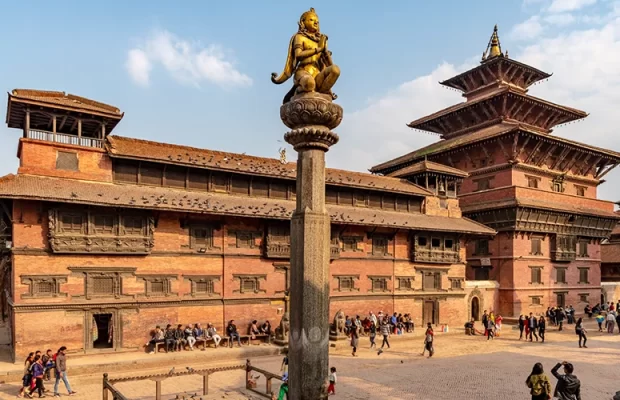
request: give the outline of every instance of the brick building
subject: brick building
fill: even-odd
[[[17,174],[0,177],[0,248],[3,271],[3,310],[12,325],[13,356],[20,358],[29,351],[65,345],[74,352],[112,351],[140,349],[155,324],[212,322],[222,331],[226,320],[234,319],[243,330],[250,319],[271,320],[276,327],[288,307],[289,220],[295,205],[296,164],[276,160],[147,141],[109,135],[124,116],[116,107],[60,92],[15,90],[8,95],[7,126],[24,131],[16,152],[21,162]],[[465,242],[472,237],[493,237],[495,230],[461,216],[455,187],[467,174],[455,169],[425,165],[413,176],[441,176],[446,186],[417,185],[403,179],[330,169],[326,173],[326,203],[332,222],[330,313],[363,314],[373,311],[412,313],[416,323],[463,324],[469,291],[465,287]]]
[[[509,58],[501,49],[496,26],[479,66],[440,83],[462,92],[466,101],[411,122],[409,127],[439,135],[441,140],[428,146],[373,167],[370,172],[386,176],[402,176],[402,171],[425,159],[468,172],[458,190],[463,214],[498,231],[494,239],[478,239],[467,244],[467,279],[473,281],[496,281],[499,285],[499,300],[495,310],[506,316],[517,316],[522,313],[543,312],[548,306],[569,305],[582,309],[587,303],[598,304],[601,294],[601,243],[610,233],[620,216],[614,213],[614,203],[597,199],[597,189],[606,174],[620,163],[620,153],[569,140],[553,134],[553,127],[587,117],[585,112],[557,104],[529,95],[528,88],[534,83],[549,78],[549,74]]]
[[[601,245],[601,280],[603,291],[601,298],[601,302],[620,301],[620,222],[613,230],[608,240],[604,241]],[[616,213],[620,216],[620,210]]]

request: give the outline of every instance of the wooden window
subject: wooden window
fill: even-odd
[[[55,291],[55,285],[53,281],[45,280],[41,280],[36,283],[35,289],[34,289],[36,293],[42,296],[51,296]]]
[[[420,247],[427,247],[428,242],[426,237],[422,236],[419,236],[417,239],[417,245]]]
[[[334,189],[326,189],[325,196],[325,200],[326,204],[338,204],[338,191]]]
[[[389,210],[394,210],[396,206],[396,197],[392,195],[384,195],[383,198],[382,208]]]
[[[368,197],[368,203],[369,207],[376,208],[381,208],[382,204],[381,202],[382,198],[381,194],[373,193],[371,192]]]
[[[252,293],[267,292],[260,287],[260,282],[265,279],[266,279],[266,275],[233,275],[233,278],[239,280],[239,289],[234,290],[234,292],[239,293]]]
[[[580,186],[576,186],[576,195],[584,197],[585,196],[586,188],[587,187]]]
[[[561,284],[567,283],[566,280],[566,268],[556,267],[556,283],[563,283]]]
[[[165,292],[165,282],[161,281],[154,281],[150,283],[150,291],[154,294],[164,294]]]
[[[409,291],[413,290],[413,282],[414,278],[412,277],[398,277],[398,290],[403,291]]]
[[[136,184],[138,177],[138,164],[134,162],[122,160],[114,161],[114,175],[115,181],[127,183],[131,183]]]
[[[590,296],[586,293],[583,294],[579,294],[579,296],[580,302],[584,303],[588,303],[589,301],[588,297]]]
[[[62,232],[67,233],[84,234],[84,225],[83,227],[84,216],[81,214],[63,213],[60,218],[62,227]]]
[[[582,284],[588,284],[589,282],[589,268],[578,268],[579,270],[579,283]]]
[[[530,267],[531,271],[531,279],[530,283],[533,284],[542,284],[542,267]]]
[[[353,205],[353,193],[350,191],[340,190],[339,193],[339,204],[344,205]]]
[[[132,216],[124,216],[123,219],[123,226],[125,235],[144,235],[144,218],[140,217]]]
[[[474,280],[489,280],[490,276],[490,268],[486,267],[477,267],[475,268],[474,269]]]
[[[252,181],[252,196],[261,197],[268,197],[268,190],[269,188],[268,181],[261,178],[253,178]]]
[[[444,250],[454,250],[454,240],[452,239],[444,239]]]
[[[115,234],[115,217],[112,215],[95,215],[93,219],[94,221],[94,228],[95,234],[106,235],[111,235]]]
[[[581,257],[588,257],[588,241],[586,240],[579,240],[578,245],[578,256]]]
[[[538,237],[532,237],[531,240],[531,250],[530,254],[533,255],[542,255],[542,238]]]
[[[197,169],[190,169],[189,174],[189,188],[197,190],[206,191],[208,190],[208,173],[205,171]]]
[[[195,283],[195,293],[200,294],[214,294],[214,281],[212,280],[205,280],[203,281],[199,281]]]
[[[286,226],[275,225],[269,227],[269,241],[276,243],[286,243],[284,244],[290,243],[290,228]]]
[[[29,276],[21,275],[21,283],[29,286],[28,292],[21,295],[22,298],[52,297],[67,296],[67,293],[60,293],[60,285],[67,282],[67,276],[52,276],[48,275],[40,276]]]
[[[224,173],[216,172],[211,172],[211,178],[212,190],[218,192],[228,192],[229,175]]]
[[[157,164],[153,163],[148,163],[144,162],[140,164],[140,183],[143,184],[160,186],[162,185],[163,169],[162,165]]]
[[[385,256],[389,254],[388,248],[389,244],[389,240],[387,237],[379,236],[373,236],[372,239],[372,254],[376,256]]]
[[[554,180],[551,185],[552,191],[557,192],[564,192],[564,186],[563,181],[559,180]]]
[[[434,238],[434,236],[431,240],[431,244],[432,248],[441,248],[441,239],[439,238]]]
[[[361,237],[349,236],[344,236],[342,237],[343,247],[343,251],[348,252],[353,252],[360,251],[358,248],[358,244],[362,239]]]
[[[242,291],[247,292],[251,292],[256,290],[256,284],[257,284],[256,280],[252,279],[243,279],[241,283],[242,287]]]
[[[456,278],[454,279],[450,279],[451,283],[451,289],[462,289],[462,279]]]
[[[432,290],[441,290],[441,272],[423,272],[423,290],[427,291]]]
[[[231,181],[231,192],[235,194],[244,195],[248,196],[249,192],[250,181],[249,177],[238,175],[233,174]]]
[[[409,212],[414,213],[421,213],[422,211],[422,200],[417,198],[410,198],[409,201]]]
[[[278,182],[278,183],[271,182],[270,187],[270,198],[286,199],[287,197],[287,184],[283,183]]]
[[[190,226],[190,249],[196,249],[199,251],[203,251],[208,250],[213,248],[213,228],[208,226]]]
[[[360,276],[338,276],[334,277],[338,280],[338,288],[335,290],[342,291],[354,291],[358,290],[355,286],[355,280],[360,278],[358,277]]]
[[[491,178],[483,178],[476,181],[477,183],[477,191],[488,190],[491,188],[490,182],[491,180]]]
[[[112,296],[115,292],[114,288],[115,282],[115,277],[92,277],[92,287],[94,295],[108,295]]]
[[[216,275],[210,275],[208,276],[204,275],[202,276],[184,276],[184,281],[190,281],[191,287],[191,293],[187,296],[194,297],[209,297],[213,296],[220,295],[220,293],[215,292],[215,281],[219,281],[221,277]],[[235,292],[239,292],[238,290]]]
[[[187,171],[185,168],[174,166],[167,166],[165,172],[165,185],[169,187],[186,188],[186,183]]]
[[[151,297],[160,297],[169,296],[176,293],[171,293],[171,280],[177,277],[173,275],[143,275],[139,277],[144,280],[145,285],[145,289],[144,294],[138,296]]]
[[[540,178],[531,176],[526,176],[529,188],[539,188],[539,182]]]
[[[396,200],[396,210],[399,211],[404,212],[408,211],[408,201],[406,197],[397,197]]]
[[[534,305],[541,305],[541,297],[539,296],[531,296],[531,304]]]
[[[71,152],[58,151],[56,161],[56,169],[62,170],[75,171],[79,171],[79,166],[78,157],[77,153]]]
[[[489,240],[487,239],[480,239],[476,241],[475,248],[475,255],[489,255]]]
[[[384,292],[388,291],[388,288],[387,277],[368,277],[371,281],[371,291],[374,292]]]
[[[363,207],[367,206],[367,196],[366,192],[358,191],[355,192],[354,201],[354,205],[357,206]]]
[[[255,248],[255,236],[258,235],[256,232],[248,231],[235,231],[234,233],[236,237],[236,242],[234,247],[239,248]]]

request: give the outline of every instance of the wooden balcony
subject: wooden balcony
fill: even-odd
[[[103,148],[103,140],[94,138],[72,135],[61,133],[57,133],[46,131],[36,130],[30,129],[27,134],[27,138],[37,140],[66,144],[86,147]]]
[[[551,257],[552,261],[567,262],[574,261],[576,258],[576,251],[561,250],[557,250],[555,251],[551,251]]]
[[[458,251],[443,250],[439,250],[417,249],[412,250],[412,260],[418,262],[432,263],[447,264],[460,263],[460,258]]]
[[[265,247],[265,257],[270,258],[283,258],[287,259],[290,258],[290,244],[282,243],[268,243]]]

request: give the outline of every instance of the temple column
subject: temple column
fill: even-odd
[[[25,119],[24,126],[24,138],[27,138],[29,134],[30,126],[30,108],[28,107],[26,107]]]
[[[330,219],[325,208],[325,154],[331,145],[337,143],[339,137],[330,130],[339,125],[342,117],[342,107],[332,103],[330,97],[314,93],[308,93],[294,98],[281,107],[281,119],[292,130],[285,135],[285,139],[298,153],[296,190],[296,208],[291,221],[290,292],[291,302],[289,342],[289,375],[290,399],[314,400],[327,398],[324,383],[328,376],[329,358],[329,299]]]

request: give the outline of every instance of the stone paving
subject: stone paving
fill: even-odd
[[[582,382],[582,399],[587,400],[609,400],[620,387],[620,334],[596,333],[593,325],[589,330],[588,349],[579,349],[573,327],[569,325],[564,332],[558,332],[552,328],[548,331],[546,344],[518,341],[518,331],[505,330],[501,337],[489,342],[480,336],[470,337],[452,334],[436,336],[436,355],[431,360],[420,355],[423,345],[419,336],[409,340],[393,341],[393,347],[380,355],[366,348],[368,341],[362,338],[358,357],[352,357],[349,348],[344,346],[333,349],[330,354],[331,365],[337,367],[339,379],[335,399],[404,399],[427,400],[461,399],[494,400],[500,398],[517,400],[530,398],[524,382],[535,362],[542,362],[554,386],[556,381],[549,372],[555,363],[564,360],[573,362],[576,374]],[[246,393],[243,387],[244,371],[233,371],[210,375],[210,395],[195,397],[207,399],[258,399],[262,397]],[[165,400],[174,399],[177,394],[201,393],[202,382],[199,376],[166,379],[162,386]],[[79,400],[101,399],[101,375],[92,376],[73,377],[70,382],[79,393],[74,399]],[[154,399],[155,383],[150,381],[117,384],[118,388],[131,399],[146,400]],[[278,356],[253,359],[253,365],[275,372],[279,370],[281,360]],[[18,388],[16,384],[0,385],[0,399],[14,398]],[[145,374],[165,371],[169,369],[160,369],[156,371],[135,371]],[[264,389],[264,381],[258,381],[258,389]],[[196,369],[207,365],[193,365]]]

